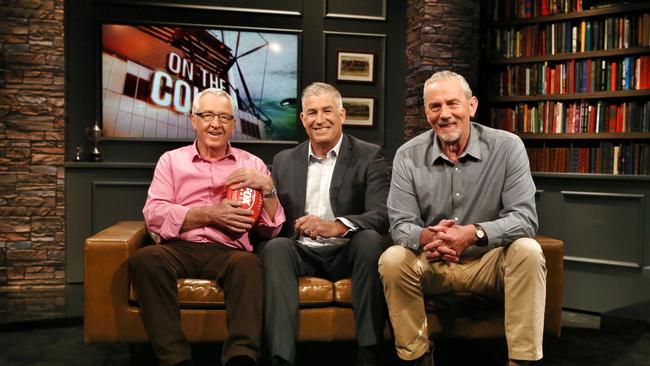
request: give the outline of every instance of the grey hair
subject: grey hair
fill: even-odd
[[[426,81],[423,88],[423,95],[429,85],[437,81],[455,79],[461,83],[461,87],[467,99],[471,98],[473,95],[472,91],[468,83],[465,78],[461,75],[451,71],[446,70],[444,71],[440,71],[435,73],[428,79]]]
[[[314,82],[308,86],[303,90],[301,98],[302,106],[304,111],[304,107],[305,99],[309,97],[316,96],[320,96],[324,94],[329,94],[333,96],[335,100],[336,105],[339,110],[343,108],[341,95],[337,89],[331,85],[326,83],[320,82]]]
[[[192,114],[196,113],[199,107],[200,100],[206,95],[210,94],[219,97],[224,97],[228,99],[233,107],[234,109],[234,102],[232,96],[223,89],[215,88],[207,88],[202,91],[198,94],[196,96],[193,101],[192,106]]]

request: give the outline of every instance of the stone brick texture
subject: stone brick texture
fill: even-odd
[[[406,85],[406,101],[404,138],[409,139],[429,129],[423,106],[423,84],[435,71],[450,70],[465,76],[475,94],[478,90],[479,31],[480,19],[480,0],[408,0],[407,4]]]
[[[6,293],[1,297],[8,307],[20,307],[38,312],[43,310],[49,300],[30,294],[29,290],[58,289],[65,284],[65,221],[64,160],[65,142],[64,131],[65,117],[64,60],[64,0],[0,0],[0,292]],[[56,302],[62,302],[62,296],[55,296]]]

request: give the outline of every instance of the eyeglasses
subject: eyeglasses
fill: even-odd
[[[230,122],[234,119],[234,116],[230,115],[231,114],[223,113],[215,114],[211,112],[198,112],[200,113],[195,113],[193,114],[199,117],[204,121],[207,122],[211,122],[214,120],[215,116],[221,124],[226,124]]]

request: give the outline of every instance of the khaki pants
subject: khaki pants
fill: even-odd
[[[504,321],[509,357],[516,360],[538,360],[542,358],[542,346],[544,322],[546,275],[545,260],[540,246],[534,239],[522,238],[513,242],[510,246],[497,248],[489,251],[480,258],[451,266],[441,262],[430,264],[427,260],[424,253],[418,256],[411,250],[399,245],[392,246],[384,252],[379,261],[379,270],[394,332],[398,356],[405,360],[413,360],[424,354],[429,348],[429,336],[423,296],[454,292],[469,292],[493,299],[504,299],[505,311]]]

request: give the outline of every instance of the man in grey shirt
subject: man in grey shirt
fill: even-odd
[[[463,76],[444,70],[432,75],[424,85],[425,114],[432,129],[414,138],[399,148],[394,159],[391,186],[387,203],[392,237],[397,245],[388,249],[380,258],[379,269],[394,331],[397,351],[400,358],[416,365],[433,365],[423,296],[458,291],[469,292],[505,301],[505,327],[510,365],[526,365],[529,361],[542,359],[542,347],[546,276],[545,260],[539,245],[533,238],[538,228],[534,197],[535,190],[524,145],[516,135],[470,122],[478,107],[478,101]]]

